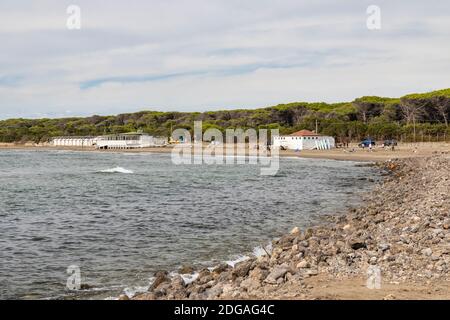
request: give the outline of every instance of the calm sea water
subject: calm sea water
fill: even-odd
[[[275,176],[261,176],[258,165],[172,165],[169,154],[106,153],[58,151],[0,151],[0,298],[39,299],[106,298],[147,286],[154,271],[161,269],[176,270],[180,265],[189,264],[211,266],[218,262],[236,259],[239,255],[251,253],[253,249],[288,231],[294,226],[306,226],[318,221],[321,215],[339,212],[359,202],[359,192],[369,189],[372,185],[364,178],[376,176],[375,170],[352,162],[281,158],[279,173]],[[91,289],[73,292],[66,289],[67,268],[72,265],[80,266],[82,282],[89,285]]]

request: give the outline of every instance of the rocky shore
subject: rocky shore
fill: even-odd
[[[384,173],[384,181],[366,196],[363,206],[351,210],[345,215],[328,217],[322,225],[304,230],[295,228],[288,234],[274,241],[271,249],[261,256],[251,258],[232,267],[224,264],[211,269],[196,270],[186,267],[179,274],[198,274],[194,281],[188,283],[181,275],[171,276],[165,271],[157,272],[148,292],[133,298],[138,299],[309,299],[346,298],[365,299],[378,290],[383,293],[375,298],[396,299],[386,288],[404,298],[424,298],[416,290],[424,290],[426,297],[450,299],[450,186],[450,158],[445,155],[431,157],[394,160],[377,164]]]

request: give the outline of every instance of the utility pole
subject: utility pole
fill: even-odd
[[[318,121],[316,118],[315,123],[315,133],[318,134]]]

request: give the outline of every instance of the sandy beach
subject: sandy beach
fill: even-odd
[[[348,148],[339,148],[328,150],[304,150],[300,151],[286,150],[280,150],[278,154],[282,157],[291,157],[314,158],[356,161],[382,161],[397,158],[425,157],[440,154],[450,154],[450,142],[419,142],[417,143],[400,143],[393,151],[389,148],[376,147],[371,151],[360,148],[355,144],[350,144]],[[24,144],[14,144],[0,143],[0,150],[15,149],[40,150],[65,150],[80,151],[103,152],[122,152],[145,153],[171,153],[174,146],[134,149],[106,150],[100,150],[90,147],[54,147],[47,144],[39,145],[30,143]],[[204,148],[207,149],[207,144],[204,144]],[[248,155],[248,147],[246,153]]]

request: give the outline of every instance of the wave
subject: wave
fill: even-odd
[[[131,298],[137,295],[138,294],[148,292],[150,285],[146,286],[144,286],[128,287],[123,290],[123,294]],[[110,297],[107,299],[112,300],[116,300],[119,298],[117,297]],[[150,281],[153,282],[154,280],[154,279]]]
[[[99,172],[106,173],[118,173],[131,174],[135,173],[131,170],[128,170],[124,168],[120,167],[116,167],[114,168],[102,170]]]
[[[253,255],[258,258],[264,256],[268,254],[270,255],[273,249],[272,242],[270,242],[265,246],[258,246],[253,249]]]
[[[226,264],[227,264],[233,268],[234,268],[235,265],[239,263],[250,259],[250,257],[246,255],[239,255],[241,256],[237,256],[235,259],[226,261],[225,260]]]
[[[252,253],[248,255],[240,255],[234,256],[232,260],[223,261],[228,265],[233,268],[239,263],[251,259],[252,256],[258,258],[266,255],[271,253],[273,248],[272,246],[272,242],[269,242],[267,245],[254,247]],[[177,272],[173,271],[168,274],[169,278],[172,278],[176,276],[181,276],[186,286],[187,285],[195,281],[199,277],[199,273],[196,271],[190,274],[181,274]],[[121,293],[127,295],[130,299],[138,294],[148,292],[150,285],[147,286],[143,286],[127,287]],[[208,267],[209,271],[213,271],[218,265]],[[119,297],[109,297],[105,300],[117,300]],[[155,280],[155,277],[150,277],[149,280],[150,284]]]
[[[151,285],[154,281],[156,277],[151,277],[148,279],[149,285],[145,286],[141,286],[127,287],[123,289],[122,293],[130,298],[132,298],[139,294],[143,293],[148,292]],[[168,276],[170,277],[168,278],[173,278],[176,276],[180,276],[183,280],[185,284],[186,285],[190,284],[198,278],[199,274],[198,272],[195,272],[191,274],[181,274],[177,272],[170,272]],[[118,300],[118,297],[111,296],[106,298],[104,299],[106,300]]]
[[[198,278],[199,274],[198,272],[195,272],[191,274],[180,274],[185,284],[186,285],[190,284]]]

